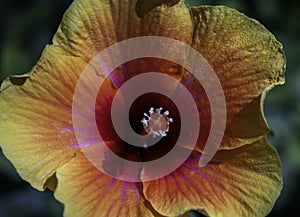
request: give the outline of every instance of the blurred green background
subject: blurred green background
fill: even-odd
[[[282,193],[269,217],[299,217],[300,193],[300,131],[300,85],[300,2],[296,0],[243,0],[212,1],[188,0],[189,4],[194,5],[198,4],[225,5],[232,7],[259,21],[271,31],[283,45],[287,58],[286,84],[275,88],[268,94],[265,104],[265,114],[272,131],[269,136],[269,140],[276,148],[281,156],[283,167],[284,187]],[[57,28],[64,12],[72,1],[68,0],[25,0],[21,1],[13,0],[0,0],[0,46],[1,50],[0,57],[0,82],[9,75],[26,73],[32,68],[39,58],[45,45],[51,43],[51,39]],[[11,164],[5,158],[0,150],[0,217],[62,217],[63,207],[53,198],[52,191],[39,192],[30,187],[28,183],[22,181]]]

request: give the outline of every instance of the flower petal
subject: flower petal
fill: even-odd
[[[232,119],[227,125],[224,137],[221,144],[219,149],[222,150],[227,149],[231,149],[255,142],[265,137],[265,136],[269,131],[269,129],[264,116],[263,111],[263,107],[262,103],[264,99],[264,96],[260,95],[252,101],[243,107]]]
[[[271,209],[282,188],[281,171],[280,161],[276,152],[265,140],[264,140],[232,150],[228,151],[219,151],[212,162],[202,168],[197,167],[200,154],[195,153],[179,168],[173,173],[161,179],[144,183],[144,193],[146,198],[159,213],[168,216],[177,216],[189,210],[196,210],[209,216],[265,216]]]
[[[6,155],[12,162],[23,179],[28,181],[36,188],[40,190],[44,189],[47,179],[54,175],[56,169],[73,157],[74,153],[77,152],[75,136],[72,127],[72,100],[74,88],[79,75],[86,64],[81,58],[71,56],[60,48],[55,46],[47,46],[39,62],[32,70],[29,76],[13,77],[7,80],[2,84],[0,94],[0,129],[1,133],[0,140],[0,145]]]
[[[194,33],[192,46],[202,54],[208,61],[216,72],[224,91],[227,105],[227,118],[228,124],[227,129],[228,136],[236,137],[251,137],[254,135],[262,135],[266,133],[267,129],[263,115],[260,111],[262,108],[259,98],[267,88],[276,84],[284,84],[285,57],[281,45],[269,31],[256,21],[247,17],[235,10],[222,6],[210,7],[212,6],[203,6],[191,8],[194,24]],[[252,114],[251,106],[256,109]],[[253,118],[260,120],[253,123]],[[245,127],[242,123],[250,123]],[[225,146],[220,148],[229,148]]]
[[[171,6],[164,4],[151,10],[142,17],[138,17],[136,13],[136,4],[137,0],[120,1],[116,0],[109,1],[89,0],[76,0],[66,12],[57,33],[54,38],[54,44],[59,45],[74,55],[83,57],[88,61],[92,59],[97,53],[107,47],[120,41],[134,37],[151,35],[152,36],[162,36],[176,39],[189,44],[191,43],[193,28],[189,9],[183,1]],[[156,1],[157,5],[168,2],[165,0]]]
[[[136,12],[139,17],[143,16],[153,9],[163,4],[166,4],[171,5],[175,4],[179,2],[179,0],[154,0],[150,1],[146,0],[137,0],[136,7]]]
[[[57,171],[58,182],[58,186],[55,192],[55,197],[65,205],[64,217],[76,217],[111,216],[138,217],[142,216],[149,217],[155,215],[146,207],[149,206],[140,193],[139,183],[125,182],[117,180],[104,174],[95,168],[85,157],[81,152],[72,159],[72,160]]]

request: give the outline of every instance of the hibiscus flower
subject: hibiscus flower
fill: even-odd
[[[189,7],[182,1],[163,0],[151,1],[132,0],[124,1],[110,0],[75,0],[65,14],[51,45],[46,46],[41,58],[35,66],[27,75],[13,76],[3,82],[0,95],[0,145],[8,159],[13,163],[21,177],[38,190],[51,189],[57,199],[65,206],[64,215],[68,217],[113,216],[176,216],[187,215],[190,210],[195,210],[208,216],[265,216],[272,208],[282,188],[281,164],[277,153],[265,138],[269,130],[263,114],[263,102],[266,92],[275,85],[284,83],[285,58],[281,45],[269,31],[256,21],[233,9],[223,6],[211,6]],[[189,46],[201,54],[214,71],[221,85],[226,102],[226,124],[223,138],[213,158],[205,165],[199,166],[199,160],[204,153],[209,139],[209,132],[213,125],[209,93],[204,84],[198,81],[188,68],[167,59],[152,57],[137,58],[124,63],[112,70],[107,72],[97,93],[94,107],[79,111],[74,108],[74,94],[82,72],[90,67],[97,72],[97,67],[90,62],[102,51],[118,42],[142,36],[157,36],[176,40]],[[186,160],[167,175],[150,180],[141,178],[143,168],[138,168],[139,182],[115,178],[114,174],[124,174],[125,165],[118,165],[117,170],[111,162],[115,155],[133,162],[153,161],[162,157],[172,150],[184,125],[183,115],[172,100],[162,94],[150,92],[136,99],[129,110],[129,120],[133,130],[138,134],[160,139],[157,143],[150,147],[134,147],[122,140],[116,131],[112,118],[111,110],[117,91],[131,79],[150,72],[157,72],[179,82],[177,86],[158,80],[156,87],[166,85],[169,92],[175,91],[179,84],[183,84],[188,90],[197,107],[196,119],[201,121],[195,146]],[[91,161],[80,143],[84,143],[88,149],[98,142],[93,140],[94,132],[87,125],[79,129],[74,126],[74,116],[86,120],[88,125],[91,115],[95,113],[97,132],[111,152],[95,153],[94,157],[98,159],[98,154],[103,156],[101,170]],[[88,94],[81,97],[83,105],[89,98]],[[82,137],[75,135],[79,132],[84,132]],[[208,80],[214,76],[208,74]],[[121,111],[123,106],[116,107]],[[182,150],[187,148],[184,143]]]

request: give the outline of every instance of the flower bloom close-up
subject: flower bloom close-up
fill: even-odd
[[[75,0],[65,13],[51,45],[46,46],[40,59],[28,74],[8,77],[2,84],[0,91],[0,146],[4,154],[12,163],[22,178],[41,191],[48,189],[52,190],[56,199],[64,205],[64,217],[116,216],[144,217],[157,216],[188,216],[190,211],[194,210],[206,216],[266,216],[272,209],[282,189],[282,178],[281,163],[277,152],[266,140],[269,129],[263,113],[264,96],[273,86],[284,83],[285,58],[282,46],[270,32],[258,22],[233,9],[223,6],[203,6],[191,7],[182,0],[132,0],[124,1],[110,0]]]

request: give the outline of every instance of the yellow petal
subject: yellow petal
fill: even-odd
[[[32,186],[40,190],[44,189],[47,179],[53,175],[56,169],[69,160],[78,150],[74,133],[72,129],[72,100],[74,88],[79,75],[86,64],[81,58],[71,56],[60,48],[55,46],[48,46],[43,53],[42,57],[29,75],[7,79],[1,86],[0,99],[0,145],[6,155],[12,162],[21,176],[23,178],[32,184]]]
[[[250,144],[265,137],[265,135],[270,131],[266,123],[263,112],[263,107],[262,103],[265,97],[260,95],[252,101],[243,107],[232,119],[227,125],[224,137],[220,146],[219,149],[231,149],[245,145]]]
[[[209,216],[226,216],[230,217],[235,216],[265,216],[272,208],[282,188],[281,171],[281,165],[276,151],[263,139],[255,143],[232,150],[228,151],[219,151],[212,162],[205,167],[201,168],[198,167],[199,154],[195,153],[179,168],[171,174],[158,180],[144,183],[144,193],[146,198],[159,213],[168,216],[177,216],[189,210],[196,210]]]
[[[53,42],[76,56],[80,56],[89,61],[92,58],[99,52],[111,45],[120,41],[134,37],[151,35],[152,36],[162,36],[176,39],[190,44],[192,37],[192,23],[189,9],[183,1],[172,6],[164,4],[151,10],[142,17],[138,17],[136,13],[136,0],[121,1],[117,0],[108,1],[90,0],[75,0],[65,14],[61,24],[54,38]],[[157,1],[158,5],[168,2],[169,1]]]
[[[140,193],[140,183],[125,182],[117,180],[102,173],[89,162],[81,152],[72,159],[72,160],[57,171],[58,185],[55,194],[56,198],[65,205],[64,217],[82,217],[107,216],[130,217],[151,217],[155,215],[147,207],[149,206]]]
[[[166,4],[171,5],[175,4],[179,2],[179,0],[154,0],[150,1],[146,0],[137,0],[136,7],[136,11],[137,15],[141,17],[142,16],[146,14],[153,9],[163,4]]]
[[[262,108],[260,100],[260,96],[265,94],[265,90],[276,84],[284,84],[285,57],[281,45],[269,31],[256,21],[247,17],[235,10],[222,6],[213,7],[209,6],[191,8],[194,24],[194,34],[192,46],[204,56],[212,66],[220,80],[225,95],[227,108],[227,122],[226,135],[232,137],[246,138],[266,134],[267,128],[262,112]],[[220,148],[230,148],[225,146]]]

